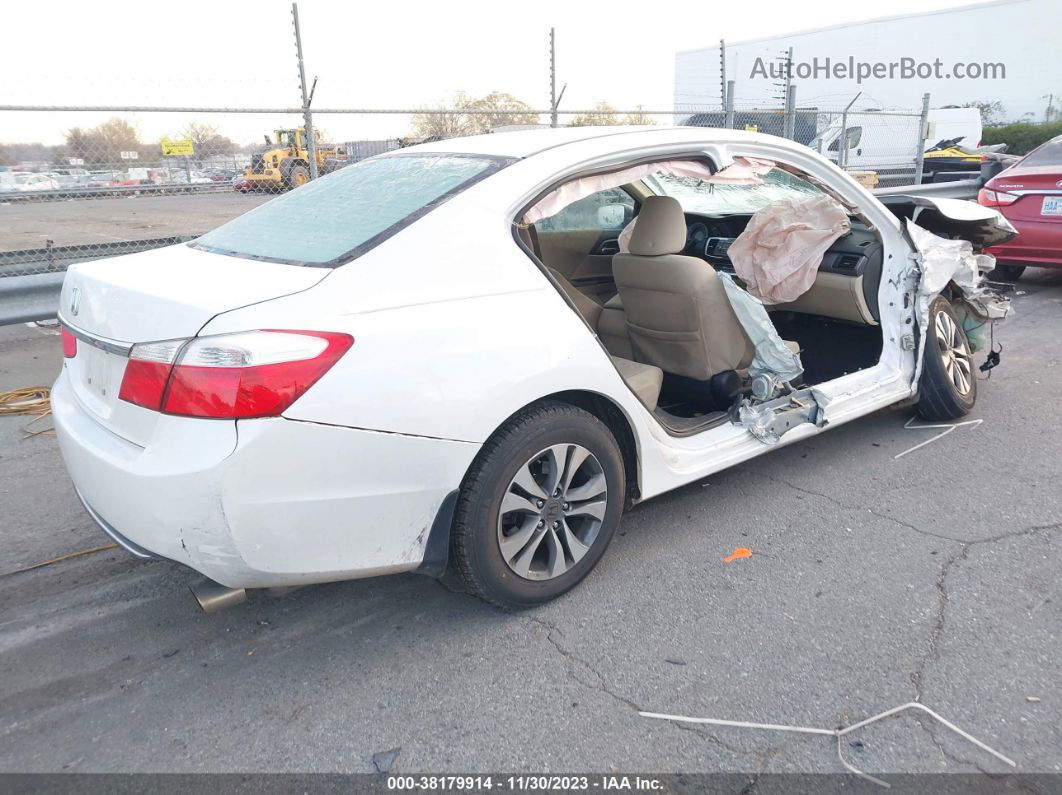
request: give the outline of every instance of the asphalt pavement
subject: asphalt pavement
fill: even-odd
[[[246,604],[212,616],[200,613],[186,587],[196,575],[173,563],[139,561],[118,549],[17,573],[16,569],[108,542],[78,505],[51,435],[24,436],[28,418],[0,416],[0,771],[207,771],[372,772],[372,754],[398,747],[392,771],[628,771],[687,772],[842,771],[833,738],[654,721],[638,716],[638,710],[832,728],[916,699],[1016,761],[1020,772],[1062,773],[1062,488],[1059,397],[1062,392],[1062,273],[1028,270],[1013,298],[1017,315],[998,332],[1004,361],[980,387],[972,424],[899,459],[895,456],[939,431],[903,428],[911,408],[885,410],[650,501],[629,512],[605,557],[583,585],[546,607],[506,613],[430,578],[407,575],[303,588],[283,596],[252,592]],[[879,722],[844,740],[851,762],[870,772],[1008,772],[1004,764],[929,721],[909,714]],[[0,389],[50,382],[60,363],[55,333],[24,326],[0,330]],[[752,558],[722,562],[737,546],[752,549]]]
[[[139,240],[185,235],[199,235],[272,198],[271,194],[227,192],[155,196],[138,196],[41,202],[0,202],[0,260],[4,251],[43,248],[50,239],[54,246],[106,244],[118,241]]]

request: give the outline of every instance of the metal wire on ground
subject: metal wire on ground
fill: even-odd
[[[644,717],[680,722],[715,725],[720,726],[832,736],[836,738],[838,756],[844,767],[854,774],[886,788],[890,788],[890,784],[858,769],[847,761],[842,753],[841,738],[872,723],[910,709],[914,709],[923,712],[968,741],[1012,767],[1016,767],[1017,763],[958,727],[924,705],[918,702],[908,702],[846,727],[839,727],[833,729],[704,718],[645,712],[638,713]]]

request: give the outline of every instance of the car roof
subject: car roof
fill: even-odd
[[[752,141],[767,142],[777,146],[793,146],[792,142],[778,137],[732,129],[685,126],[587,126],[507,131],[435,141],[397,150],[393,153],[428,152],[473,154],[500,157],[526,158],[544,151],[591,140],[599,140],[603,151],[651,144],[676,142],[686,139],[701,142]]]

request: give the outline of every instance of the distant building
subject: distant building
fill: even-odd
[[[735,105],[738,109],[779,107],[782,57],[792,46],[797,106],[831,108],[843,107],[861,91],[854,109],[920,109],[923,93],[930,92],[932,107],[1000,101],[1005,119],[1044,121],[1048,115],[1062,119],[1062,3],[1057,0],[997,0],[958,8],[882,18],[743,42],[725,42],[727,79],[735,81]],[[716,45],[676,54],[675,109],[679,112],[721,104],[720,46]],[[908,78],[901,77],[904,64],[916,71]],[[874,70],[860,78],[856,73],[859,69]],[[956,72],[972,75],[960,79]]]

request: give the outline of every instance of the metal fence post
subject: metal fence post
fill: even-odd
[[[915,157],[915,169],[914,184],[921,184],[923,178],[925,146],[925,141],[928,134],[928,120],[930,105],[930,94],[926,92],[923,96],[923,101],[918,133],[917,149]]]
[[[307,90],[297,4],[293,2],[292,7],[296,44],[299,75],[301,88],[303,116],[310,179],[315,179],[319,176],[317,162],[316,143],[313,130],[312,115],[310,108],[310,101]]]
[[[729,129],[734,129],[734,103],[735,81],[729,80],[727,83],[724,111],[725,113],[724,126]]]
[[[797,86],[790,83],[786,95],[786,103],[783,132],[783,137],[791,140],[795,140],[795,134],[796,94]]]

